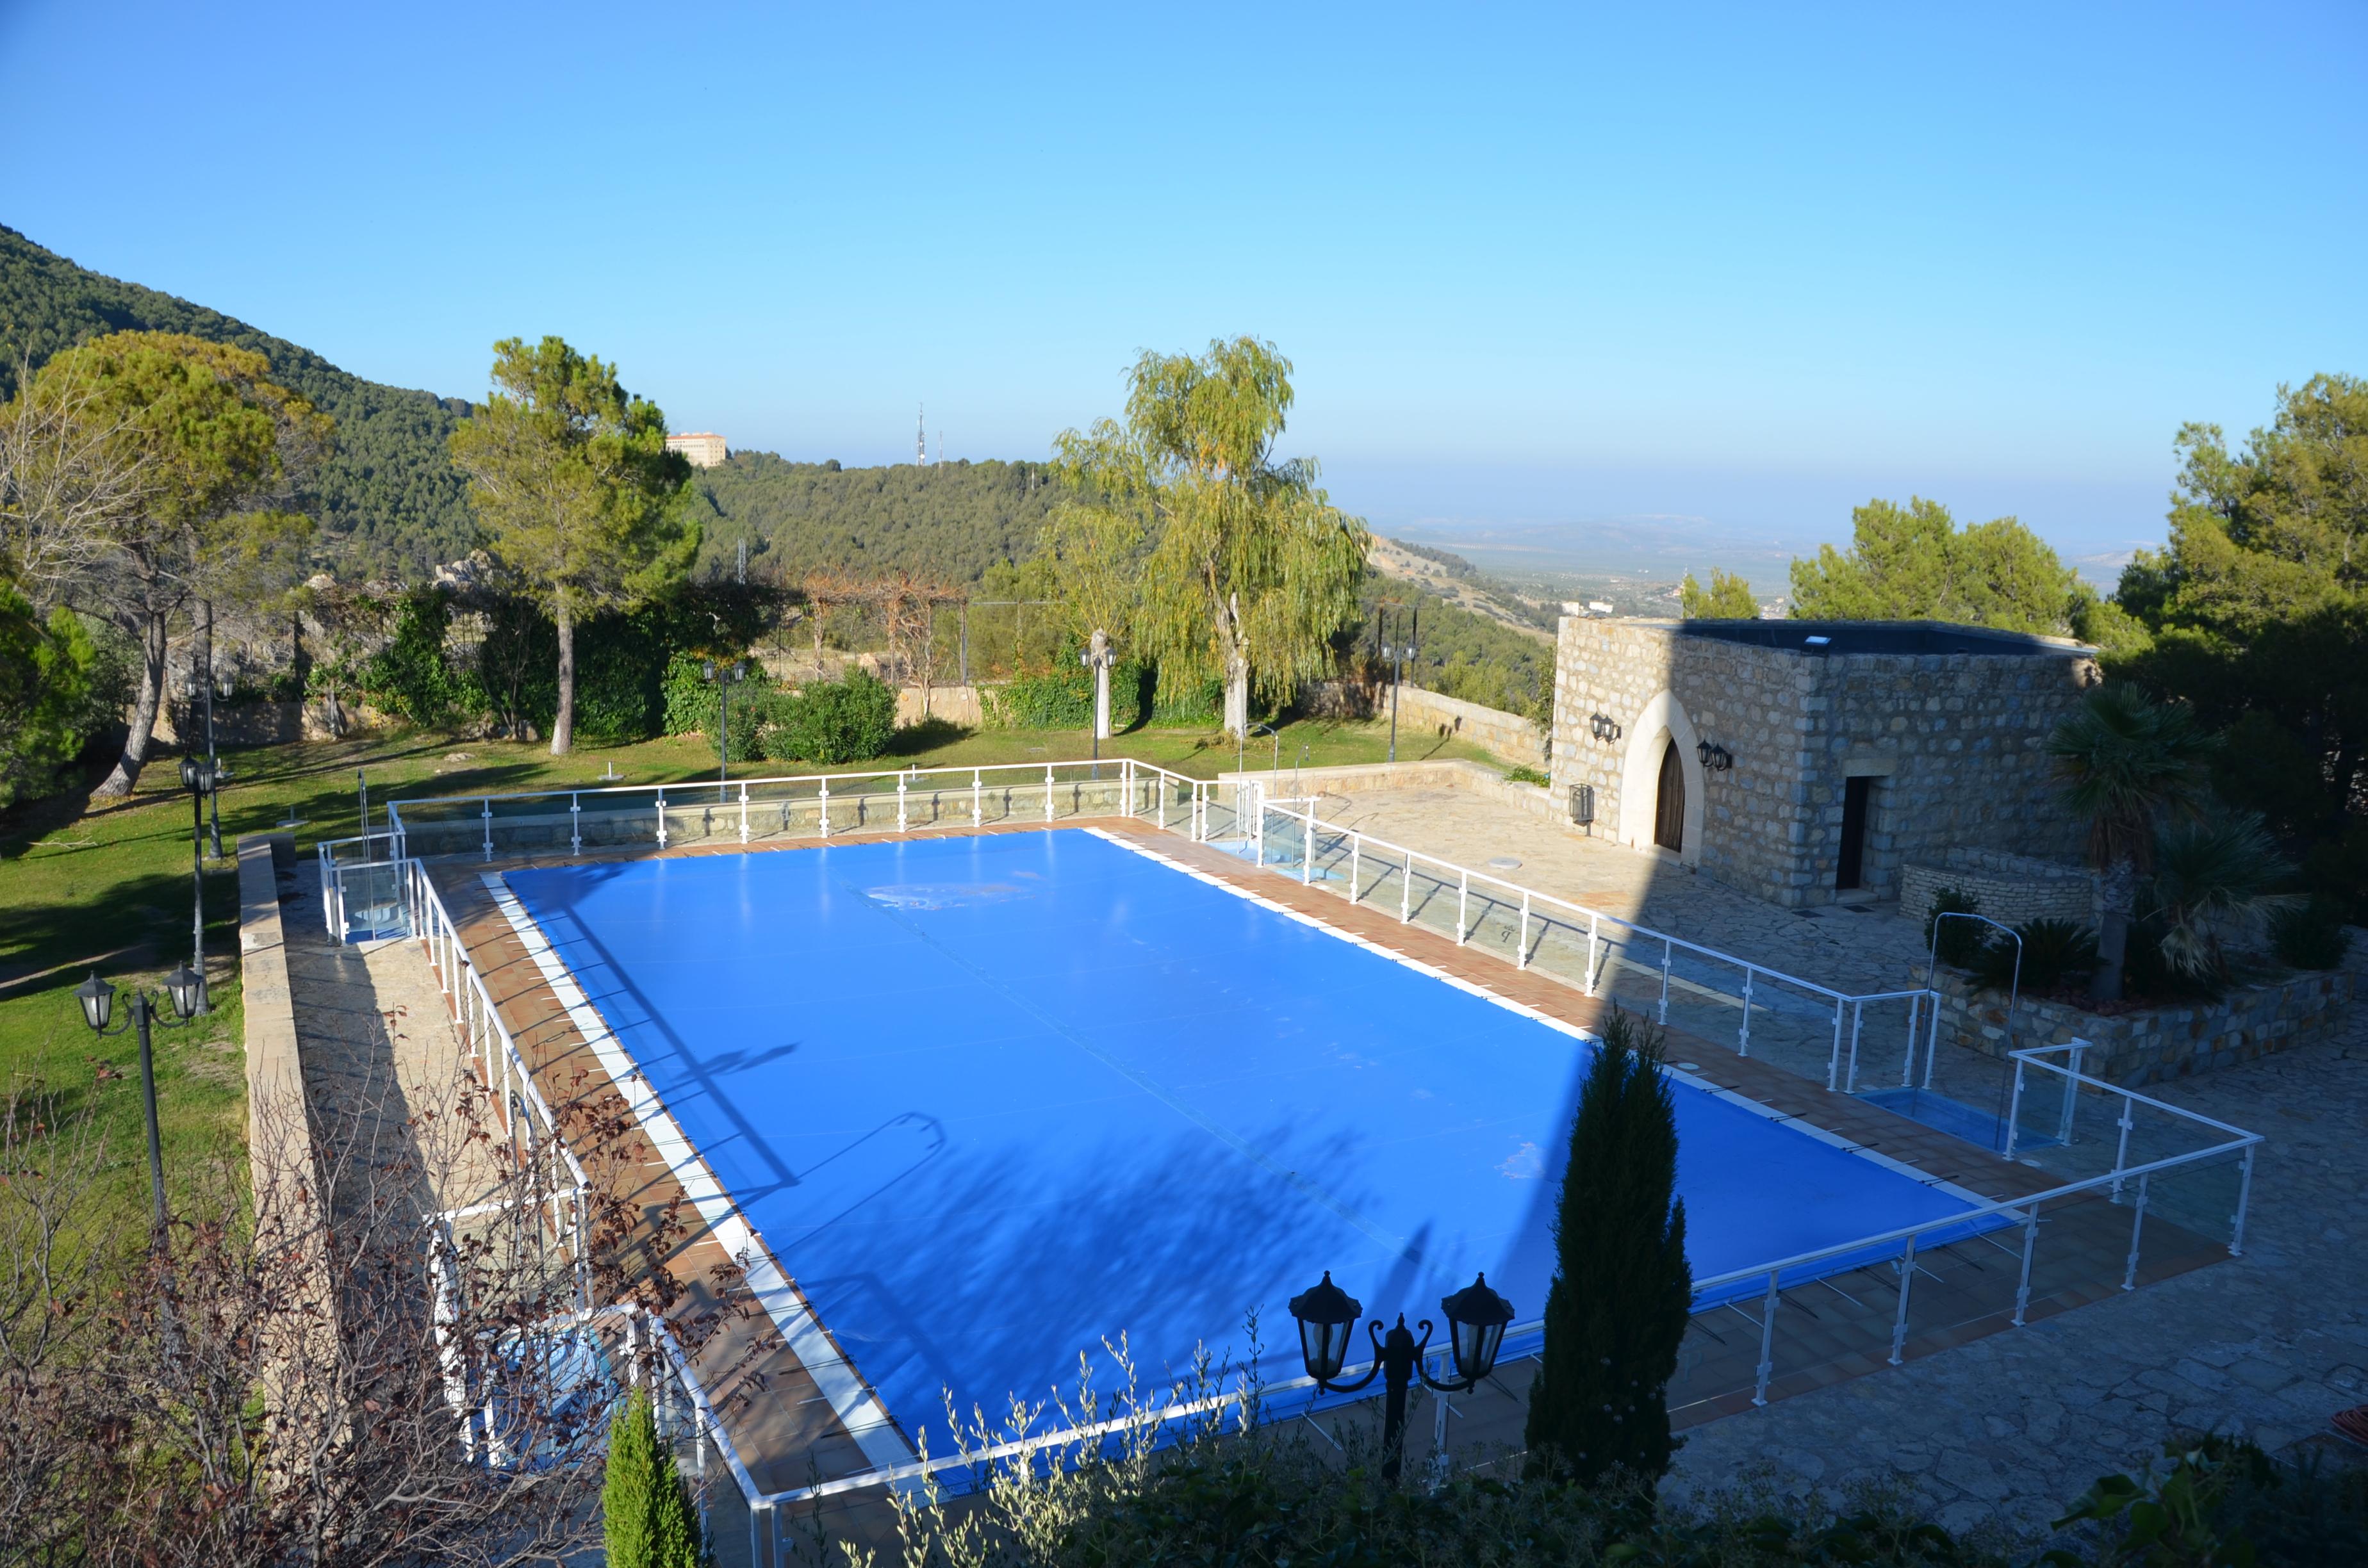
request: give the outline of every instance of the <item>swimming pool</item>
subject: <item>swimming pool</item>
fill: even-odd
[[[1011,1392],[1038,1399],[1123,1331],[1151,1382],[1184,1371],[1198,1346],[1240,1354],[1246,1312],[1261,1312],[1270,1379],[1298,1371],[1285,1301],[1327,1269],[1375,1315],[1438,1316],[1437,1301],[1483,1269],[1527,1321],[1542,1311],[1553,1265],[1550,1225],[1568,1125],[1591,1048],[1582,1036],[1091,830],[1068,829],[516,870],[501,877],[512,917],[564,968],[898,1426],[944,1453],[941,1392],[997,1415]],[[1691,1262],[1705,1277],[1965,1211],[1972,1199],[1682,1078],[1676,1095]]]

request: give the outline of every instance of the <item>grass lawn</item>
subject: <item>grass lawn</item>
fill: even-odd
[[[191,817],[173,756],[153,762],[130,801],[90,802],[77,791],[0,814],[0,1076],[17,1095],[36,1085],[68,1112],[92,1108],[108,1140],[108,1200],[138,1233],[144,1233],[145,1164],[134,1040],[128,1034],[100,1041],[86,1030],[71,991],[94,969],[120,986],[145,983],[162,1002],[160,976],[191,952]],[[618,783],[659,783],[714,777],[715,752],[693,736],[552,756],[545,745],[404,732],[232,751],[223,758],[234,776],[220,799],[225,848],[241,834],[290,830],[300,847],[359,832],[356,770],[367,774],[375,825],[384,799],[588,785],[613,770]],[[241,1154],[244,1094],[234,868],[227,861],[207,864],[205,942],[214,1009],[208,1017],[155,1031],[160,1110],[168,1182],[181,1187]],[[901,732],[885,767],[974,766],[1083,758],[1091,745],[1086,735],[1045,731],[965,732],[941,723]],[[1388,755],[1387,723],[1310,720],[1282,725],[1279,742],[1257,736],[1247,753],[1251,768],[1380,762]],[[1220,733],[1144,729],[1104,744],[1105,756],[1133,756],[1202,778],[1235,767],[1235,747]],[[1400,734],[1400,758],[1463,757],[1503,765],[1473,745],[1412,731]],[[733,767],[734,777],[812,771],[800,764],[762,761]]]

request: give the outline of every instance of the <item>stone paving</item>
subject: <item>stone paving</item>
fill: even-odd
[[[1693,1430],[1669,1484],[1675,1497],[1743,1484],[1834,1497],[1869,1487],[1904,1494],[1952,1528],[2038,1537],[2098,1475],[2143,1468],[2175,1430],[2213,1428],[2247,1435],[2272,1451],[2321,1442],[2329,1415],[2368,1399],[2368,1010],[2357,1012],[2332,1039],[2150,1091],[2164,1100],[2266,1135],[2253,1185],[2247,1252],[2241,1259]],[[1887,907],[1863,915],[1828,907],[1807,920],[1661,860],[1444,790],[1362,794],[1326,801],[1323,818],[1481,867],[1501,855],[1522,862],[1506,876],[1851,992],[1904,984],[1923,947],[1919,929]]]

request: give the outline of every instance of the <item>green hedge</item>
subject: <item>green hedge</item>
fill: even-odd
[[[1091,673],[1076,662],[1077,649],[1064,650],[1053,672],[981,688],[982,717],[985,727],[1019,729],[1088,729],[1092,721],[1093,684]],[[1156,665],[1123,660],[1110,670],[1112,732],[1124,733],[1144,723],[1178,727],[1215,722],[1222,712],[1223,683],[1212,680],[1172,691],[1160,680]]]
[[[896,698],[894,688],[865,670],[854,667],[839,681],[814,683],[794,695],[778,694],[773,698],[771,720],[764,733],[765,755],[769,757],[795,757],[824,767],[877,757],[886,750],[894,728]]]

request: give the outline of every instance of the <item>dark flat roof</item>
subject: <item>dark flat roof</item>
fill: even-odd
[[[2024,633],[1932,621],[1889,621],[1691,619],[1679,622],[1680,633],[1810,654],[1881,654],[1908,656],[1961,654],[2067,656],[2082,652],[2078,645]],[[1827,639],[1824,644],[1812,643],[1813,637]]]

